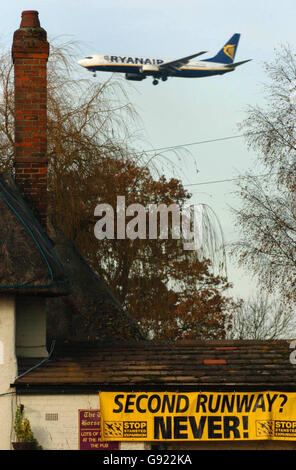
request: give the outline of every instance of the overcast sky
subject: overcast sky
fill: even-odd
[[[13,33],[19,27],[22,10],[38,10],[41,24],[47,31],[49,38],[64,35],[81,42],[81,58],[94,53],[105,54],[162,57],[173,59],[182,57],[204,50],[209,51],[202,58],[212,57],[234,33],[242,33],[235,61],[253,59],[233,72],[222,76],[197,79],[174,78],[155,87],[150,78],[127,87],[127,92],[141,119],[141,130],[145,143],[142,148],[158,148],[238,135],[238,125],[246,116],[246,106],[262,103],[262,83],[266,81],[263,63],[274,59],[274,50],[282,44],[289,44],[294,47],[296,36],[295,22],[296,4],[294,0],[247,0],[228,0],[224,2],[219,0],[16,0],[1,4],[1,28],[0,39],[3,45],[10,47]],[[247,150],[243,137],[221,142],[190,146],[191,156],[175,162],[185,185],[235,178],[249,169],[256,169],[256,154]],[[237,239],[237,234],[228,207],[239,204],[233,194],[235,182],[223,182],[187,187],[193,192],[192,203],[207,203],[217,213],[227,242]],[[228,260],[229,277],[234,284],[234,294],[246,297],[254,291],[255,284],[251,274],[239,270]],[[82,78],[89,73],[77,64],[77,71]],[[96,79],[102,79],[110,74],[100,73]],[[168,158],[175,159],[173,154],[167,153]]]

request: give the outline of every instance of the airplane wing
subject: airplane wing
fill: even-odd
[[[174,71],[179,69],[180,67],[185,65],[192,59],[207,52],[208,51],[202,51],[200,52],[195,54],[179,59],[168,62],[166,62],[158,66],[159,70],[162,71]]]
[[[225,67],[230,68],[235,68],[235,67],[243,64],[248,62],[252,60],[253,59],[249,59],[247,60],[246,60],[239,62],[229,64],[225,65]]]

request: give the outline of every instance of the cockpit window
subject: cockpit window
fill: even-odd
[[[88,56],[84,58],[88,59],[92,59],[94,57],[90,56]]]

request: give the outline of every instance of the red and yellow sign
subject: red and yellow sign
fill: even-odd
[[[193,441],[238,440],[296,440],[296,393],[268,392],[240,393],[222,393],[194,392],[188,393],[154,392],[125,393],[115,392],[100,392],[101,420],[101,438],[110,441]]]
[[[79,450],[110,450],[119,449],[119,442],[107,442],[101,440],[101,432],[100,411],[98,410],[89,409],[85,410],[79,410]]]

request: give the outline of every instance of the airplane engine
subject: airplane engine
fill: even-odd
[[[138,73],[126,73],[125,76],[127,80],[140,81],[146,78],[145,76]]]

